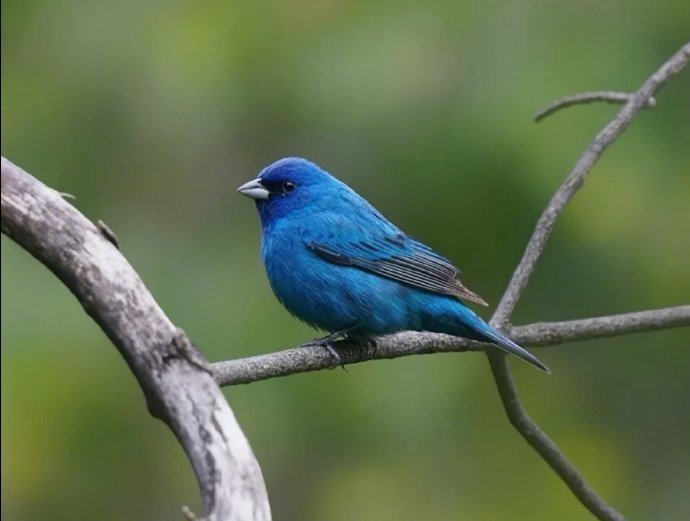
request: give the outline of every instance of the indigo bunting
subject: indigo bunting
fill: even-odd
[[[330,342],[337,337],[371,341],[372,337],[407,330],[443,333],[491,343],[549,373],[548,368],[534,356],[493,328],[461,302],[488,305],[481,297],[464,286],[458,278],[459,270],[429,247],[405,234],[353,190],[311,162],[300,158],[284,158],[263,169],[257,178],[240,186],[237,191],[255,200],[262,227],[261,254],[272,290],[280,302],[295,316],[313,327],[332,333],[321,343],[340,361]]]

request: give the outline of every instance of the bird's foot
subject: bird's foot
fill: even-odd
[[[324,347],[328,348],[328,346],[334,343],[349,339],[348,333],[352,329],[344,329],[346,330],[337,331],[328,335],[324,337],[315,339],[302,345],[302,347],[310,347],[315,346]]]
[[[345,365],[335,347],[335,343],[342,342],[348,339],[348,330],[343,330],[332,333],[322,338],[315,339],[302,345],[301,347],[322,347],[328,352],[332,360],[331,370],[332,369],[340,365],[345,371]]]
[[[373,337],[362,337],[360,340],[362,346],[366,348],[366,356],[369,358],[374,356],[377,352],[378,345],[376,339]]]
[[[335,348],[332,342],[327,342],[322,345],[327,351],[331,357],[332,363],[329,369],[335,369],[338,365],[345,371],[347,371],[345,364],[342,360],[340,355]]]
[[[372,337],[358,335],[354,336],[349,334],[352,328],[335,332],[324,337],[302,344],[302,347],[323,347],[330,355],[333,362],[331,369],[339,366],[346,371],[345,363],[337,349],[345,349],[345,353],[343,353],[349,362],[371,357],[376,353],[377,345],[376,340]]]

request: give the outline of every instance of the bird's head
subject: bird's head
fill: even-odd
[[[305,159],[299,158],[283,158],[263,169],[257,178],[242,185],[236,190],[240,193],[254,199],[263,223],[267,223],[309,206],[316,210],[321,202],[325,202],[330,196],[343,190],[350,191],[345,185],[321,169],[315,164]]]

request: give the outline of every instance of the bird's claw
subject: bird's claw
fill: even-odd
[[[334,347],[332,342],[324,342],[323,346],[327,351],[331,357],[333,363],[329,369],[334,369],[339,365],[344,371],[348,371],[347,370],[339,354]]]
[[[366,352],[368,357],[372,357],[376,354],[378,346],[376,339],[372,337],[365,337],[363,340],[363,344],[366,348]]]
[[[344,364],[341,357],[333,345],[337,342],[347,338],[346,332],[338,331],[321,338],[315,339],[302,345],[301,347],[322,347],[328,352],[333,362],[331,368],[332,369],[339,365],[345,369]]]
[[[321,338],[302,344],[302,347],[322,347],[328,352],[333,362],[331,368],[332,369],[339,366],[346,371],[345,363],[335,346],[337,344],[351,342],[355,344],[353,350],[347,351],[351,354],[347,357],[355,357],[357,352],[361,350],[355,348],[365,347],[366,358],[373,356],[376,352],[377,348],[377,343],[375,339],[371,337],[353,337],[348,334],[350,330],[344,330],[333,333]]]
[[[333,350],[332,345],[334,343],[348,338],[347,331],[339,331],[330,334],[324,337],[315,339],[302,345],[302,347],[311,347],[315,346],[324,347],[328,348],[329,344],[331,347],[329,348]]]

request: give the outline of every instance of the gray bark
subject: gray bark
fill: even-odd
[[[209,521],[265,521],[270,519],[270,510],[261,471],[249,445],[220,389],[208,369],[208,365],[181,329],[177,328],[163,312],[132,267],[117,249],[111,233],[95,225],[64,200],[62,196],[2,157],[2,231],[49,268],[73,293],[90,316],[97,322],[125,359],[141,386],[150,412],[169,426],[186,451],[196,474]]]

